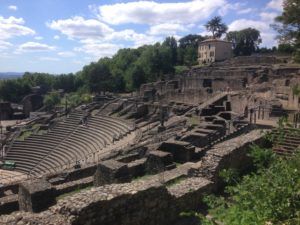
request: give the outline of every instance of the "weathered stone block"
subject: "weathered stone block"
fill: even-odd
[[[203,147],[209,144],[210,140],[210,136],[207,134],[200,133],[196,132],[190,132],[183,136],[181,140],[185,142],[187,142],[193,144],[195,146],[199,147]],[[186,155],[188,158],[185,160],[189,161],[190,159],[189,155]],[[183,148],[178,148],[181,149]]]
[[[127,165],[123,163],[113,160],[106,160],[97,165],[97,169],[94,176],[94,186],[99,186],[107,184],[116,183],[121,183],[130,182],[131,178]]]
[[[186,162],[190,161],[192,159],[195,152],[195,147],[190,145],[189,143],[181,141],[168,141],[163,143],[162,143],[158,150],[161,150],[166,152],[170,152],[173,156],[175,162],[183,163]]]
[[[146,158],[142,158],[144,159],[139,159],[129,163],[128,166],[129,171],[132,177],[144,176],[142,175],[144,175],[146,171],[145,172],[146,162]]]
[[[41,179],[37,179],[35,180],[25,181],[19,185],[19,209],[23,211],[34,212],[39,212],[44,210],[55,203],[55,199],[56,195],[55,193],[55,189],[50,183],[45,180]]]
[[[146,171],[149,173],[158,173],[163,171],[166,169],[170,169],[175,167],[172,154],[168,153],[169,152],[157,151],[151,151],[148,156],[147,158],[146,167]]]

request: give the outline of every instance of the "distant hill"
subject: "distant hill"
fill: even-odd
[[[0,72],[0,80],[7,79],[14,79],[22,77],[24,73],[22,72]]]

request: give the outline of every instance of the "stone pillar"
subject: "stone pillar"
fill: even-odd
[[[97,169],[94,175],[94,186],[98,187],[99,186],[107,184],[116,183],[124,183],[129,182],[131,181],[131,177],[129,172],[128,167],[125,163],[123,163],[113,160],[107,160],[98,164]]]
[[[25,181],[19,185],[19,208],[21,211],[34,212],[39,212],[45,210],[50,206],[54,204],[55,204],[56,191],[54,187],[48,182],[46,180],[40,179],[36,179],[34,180]]]
[[[231,102],[230,101],[226,101],[225,104],[225,111],[231,111],[232,110],[231,106]]]
[[[148,156],[147,158],[146,165],[146,172],[152,174],[154,174],[162,172],[165,170],[165,166],[175,166],[172,155],[171,153],[160,151],[151,151]]]

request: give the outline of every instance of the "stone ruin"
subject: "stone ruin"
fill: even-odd
[[[252,143],[262,146],[269,145],[264,139],[262,130],[271,129],[281,116],[294,113],[298,107],[298,97],[292,94],[293,85],[299,82],[300,66],[286,64],[286,59],[253,56],[245,58],[237,58],[221,63],[215,63],[208,67],[194,68],[173,80],[163,81],[142,85],[138,96],[112,97],[107,98],[98,96],[93,104],[86,106],[88,113],[86,124],[79,124],[84,112],[79,108],[71,112],[67,117],[53,119],[51,127],[44,135],[32,135],[24,140],[13,142],[6,155],[7,159],[16,161],[16,170],[28,175],[26,180],[9,183],[0,187],[0,214],[7,214],[0,217],[0,222],[7,224],[91,224],[154,225],[180,224],[180,211],[199,210],[206,206],[201,202],[204,195],[217,192],[224,186],[218,174],[222,169],[235,168],[245,171],[253,164],[247,155]]]

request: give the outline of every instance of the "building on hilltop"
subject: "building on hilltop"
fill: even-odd
[[[232,44],[231,42],[217,39],[208,39],[199,43],[198,52],[198,61],[200,64],[212,62],[221,61],[228,59],[232,57]]]

